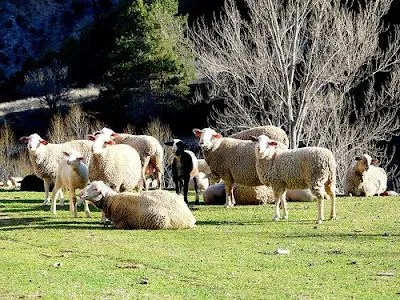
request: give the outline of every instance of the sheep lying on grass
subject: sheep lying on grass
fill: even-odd
[[[238,184],[236,184],[233,191],[236,203],[236,205],[257,205],[269,203],[274,203],[274,197],[272,189],[263,185],[251,187]],[[217,205],[225,203],[225,187],[224,182],[211,185],[204,191],[203,195],[204,203],[207,204]]]
[[[144,191],[140,193],[117,193],[101,181],[94,181],[84,189],[81,192],[80,196],[81,200],[86,200],[90,201],[99,208],[103,210],[107,218],[112,221],[117,229],[177,229],[190,228],[194,227],[196,222],[195,218],[183,200],[183,197],[164,190],[158,190]]]
[[[91,154],[91,148],[93,143],[87,140],[75,140],[59,144],[50,143],[39,136],[39,135],[35,133],[28,136],[20,137],[20,142],[25,142],[27,145],[29,156],[35,175],[44,180],[45,199],[43,204],[49,204],[50,200],[50,183],[55,181],[58,165],[58,163],[62,160],[64,156],[63,152],[75,150],[81,153],[84,157],[86,162],[89,163]],[[61,201],[60,205],[64,203],[64,198],[62,193],[60,191]]]
[[[137,135],[117,133],[110,129],[105,127],[94,134],[104,134],[107,136],[111,137],[116,144],[125,144],[130,146],[134,148],[139,154],[142,166],[143,187],[147,190],[148,188],[146,178],[147,175],[151,175],[155,172],[155,177],[158,183],[158,188],[161,189],[163,172],[164,172],[163,159],[164,153],[163,148],[160,143],[155,137],[147,135]]]
[[[387,187],[387,175],[383,168],[377,167],[379,161],[375,159],[372,159],[370,155],[366,154],[361,156],[357,156],[352,164],[348,168],[345,173],[343,181],[344,195],[367,196],[379,195],[386,191]]]
[[[276,141],[271,140],[265,135],[253,138],[256,142],[255,147],[255,151],[257,158],[256,166],[257,172],[261,182],[267,186],[271,186],[274,191],[275,199],[275,212],[273,220],[280,220],[280,203],[282,200],[284,212],[284,218],[287,219],[288,215],[286,198],[284,197],[286,189],[304,189],[308,188],[318,201],[318,212],[317,223],[321,223],[324,219],[324,209],[323,202],[326,195],[332,200],[330,219],[336,219],[336,198],[335,194],[336,172],[336,163],[333,155],[331,151],[325,148],[319,147],[308,147],[291,150],[280,150],[276,148],[278,144]]]
[[[56,212],[56,199],[57,195],[63,187],[67,188],[69,192],[71,200],[70,201],[70,210],[73,216],[77,218],[77,204],[75,190],[84,188],[88,182],[88,167],[84,162],[84,158],[79,152],[75,151],[68,152],[64,152],[65,159],[61,160],[58,167],[55,183],[55,186],[52,193],[51,211],[55,216]],[[87,203],[85,200],[85,213],[87,217],[91,217],[89,208]]]
[[[174,154],[174,158],[172,164],[172,171],[173,179],[175,186],[175,190],[177,194],[180,194],[183,188],[184,201],[188,204],[188,190],[189,182],[192,177],[193,180],[195,193],[196,195],[195,203],[198,204],[199,202],[198,190],[197,181],[198,177],[195,176],[199,173],[198,167],[198,163],[197,159],[192,151],[187,150],[187,146],[182,140],[178,139],[174,139],[173,141],[165,142],[165,146],[171,146]]]

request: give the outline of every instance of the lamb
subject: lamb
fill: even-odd
[[[91,135],[87,136],[94,141],[92,148],[92,157],[89,166],[89,181],[101,180],[109,184],[111,188],[118,192],[125,191],[131,191],[138,187],[139,182],[143,179],[141,171],[141,162],[138,152],[133,148],[124,144],[117,144],[108,136],[103,134],[99,134],[95,136]]]
[[[261,182],[267,186],[271,186],[274,191],[275,201],[275,211],[274,220],[280,220],[280,210],[279,205],[282,200],[284,212],[284,219],[288,218],[287,204],[285,195],[286,189],[304,189],[309,188],[314,197],[318,199],[318,212],[317,223],[320,224],[324,219],[324,210],[323,201],[326,194],[332,201],[330,219],[336,219],[336,198],[335,194],[336,172],[336,164],[335,159],[331,151],[325,148],[319,147],[308,147],[291,150],[285,150],[277,149],[278,143],[264,135],[252,139],[256,141],[255,148],[255,152],[257,157],[256,170]]]
[[[379,161],[375,159],[372,159],[370,155],[364,153],[364,155],[356,157],[354,161],[347,169],[344,176],[343,181],[344,194],[346,195],[367,196],[379,195],[387,190],[387,175],[383,168],[377,167]]]
[[[284,145],[289,146],[289,140],[287,135],[284,130],[278,127],[270,125],[266,125],[268,126],[262,126],[256,127],[241,131],[237,133],[231,135],[228,137],[244,140],[251,140],[251,136],[256,136],[265,135],[272,139],[281,143]]]
[[[225,207],[230,207],[235,205],[235,200],[233,192],[233,186],[235,182],[246,186],[258,186],[263,185],[258,177],[256,170],[256,156],[254,152],[254,142],[247,140],[242,140],[231,138],[223,138],[221,134],[210,128],[205,128],[201,130],[194,128],[193,132],[195,136],[200,138],[199,144],[202,149],[205,160],[209,166],[214,177],[221,178],[225,184],[226,198]],[[279,143],[279,147],[286,149],[286,145]]]
[[[109,136],[118,144],[126,144],[134,148],[139,153],[142,165],[142,176],[144,179],[149,175],[155,173],[155,176],[158,183],[158,188],[161,189],[162,183],[162,179],[164,170],[163,161],[163,157],[164,153],[163,148],[157,139],[152,136],[146,135],[136,135],[116,133],[111,129],[105,127],[99,131],[94,133],[94,135],[101,133]],[[144,180],[143,183],[144,188],[147,190],[148,188],[146,180]]]
[[[88,167],[84,162],[84,158],[81,153],[73,150],[69,152],[64,152],[65,158],[59,163],[55,182],[55,186],[52,193],[51,212],[56,216],[56,205],[55,201],[58,193],[61,191],[62,187],[66,187],[68,190],[71,198],[70,205],[70,210],[73,216],[77,218],[77,204],[75,190],[84,188],[88,182]],[[87,217],[91,217],[89,208],[87,203],[85,200],[85,213]]]
[[[157,190],[145,191],[141,193],[128,193],[130,192],[119,193],[115,192],[101,181],[94,181],[81,191],[80,198],[83,200],[88,200],[104,211],[106,215],[115,225],[116,229],[176,229],[191,228],[195,227],[196,220],[181,196],[178,196],[173,193],[163,190]]]
[[[75,140],[59,144],[50,143],[39,136],[39,135],[35,133],[28,136],[21,137],[19,142],[25,142],[27,145],[29,156],[35,175],[42,179],[44,181],[45,199],[43,203],[45,205],[50,204],[50,183],[55,181],[58,165],[58,163],[62,160],[64,156],[63,152],[75,150],[83,154],[86,162],[89,163],[91,154],[91,149],[93,142],[86,140]],[[64,201],[64,197],[62,191],[60,193],[62,205]]]
[[[180,194],[183,188],[184,201],[188,204],[188,187],[190,179],[193,178],[195,194],[196,194],[195,204],[199,204],[198,188],[197,183],[197,176],[199,172],[198,167],[198,162],[196,157],[192,151],[187,150],[187,146],[182,140],[178,139],[173,139],[175,140],[163,143],[167,146],[172,146],[172,150],[174,154],[174,157],[172,165],[172,171],[173,179],[175,186],[175,190],[177,194]]]
[[[263,185],[251,187],[238,184],[234,186],[234,191],[233,191],[236,203],[236,205],[257,205],[269,203],[273,203],[274,197],[272,189]],[[204,203],[216,205],[225,203],[225,185],[222,181],[222,183],[211,185],[204,191],[203,195]]]

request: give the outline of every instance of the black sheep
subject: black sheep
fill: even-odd
[[[193,178],[194,182],[194,186],[196,195],[196,199],[195,204],[199,204],[198,192],[198,188],[196,176],[199,172],[198,167],[198,163],[197,159],[192,151],[187,150],[187,146],[181,139],[175,139],[169,142],[165,142],[165,145],[171,146],[174,154],[174,158],[172,166],[172,170],[173,180],[175,185],[175,189],[177,194],[181,194],[182,188],[183,188],[184,201],[188,204],[188,200],[187,196],[188,192],[188,187],[190,178]]]

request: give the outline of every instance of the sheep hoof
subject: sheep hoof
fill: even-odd
[[[47,200],[43,200],[45,201],[41,204],[44,205],[48,205],[51,203]]]
[[[280,217],[281,216],[274,216],[273,219],[273,221],[279,221]]]
[[[315,223],[318,224],[322,224],[322,220],[320,219]]]
[[[288,220],[288,215],[284,215],[286,216],[282,217],[286,220]]]
[[[330,220],[336,220],[336,215],[332,215],[334,216],[330,216]]]

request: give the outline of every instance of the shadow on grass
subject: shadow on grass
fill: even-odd
[[[66,230],[75,229],[96,229],[100,230],[111,229],[113,228],[110,226],[105,226],[95,219],[89,221],[85,218],[73,220],[54,220],[52,216],[47,217],[40,217],[18,218],[8,218],[0,219],[0,231],[24,230],[29,228],[34,229],[68,229]]]
[[[0,199],[0,203],[3,204],[19,204],[17,203],[26,204],[35,204],[42,205],[43,201],[43,199],[39,200],[40,199],[30,199],[17,198],[13,199]]]

